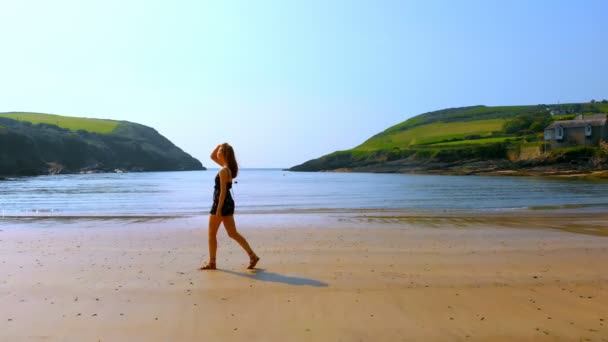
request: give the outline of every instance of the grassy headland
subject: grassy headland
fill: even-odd
[[[29,122],[33,124],[46,124],[55,125],[59,127],[73,131],[83,130],[93,133],[107,134],[110,133],[116,129],[120,123],[119,121],[99,119],[95,119],[65,116],[50,114],[37,113],[19,112],[13,112],[9,113],[0,113],[0,117],[3,117],[20,121]]]
[[[131,122],[73,117],[38,113],[11,112],[0,114],[0,169],[0,175],[32,175],[52,173],[96,172],[129,171],[163,171],[204,169],[201,163],[180,149],[152,128]]]
[[[359,145],[349,150],[339,151],[306,162],[290,169],[294,171],[348,170],[368,172],[437,172],[443,170],[449,173],[465,173],[488,172],[512,167],[548,165],[586,158],[597,157],[600,163],[605,160],[607,152],[600,148],[578,147],[555,150],[543,155],[544,148],[543,131],[552,121],[571,119],[578,113],[589,114],[608,112],[608,103],[574,103],[572,104],[516,106],[477,106],[446,109],[422,114],[395,125],[375,135]],[[462,165],[476,163],[479,167],[469,167],[462,169]]]

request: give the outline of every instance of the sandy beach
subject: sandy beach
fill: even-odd
[[[206,217],[170,218],[65,219],[1,219],[0,230],[0,341],[461,341],[586,341],[608,341],[608,213],[554,214],[550,211],[491,215],[380,212],[261,214],[237,216],[237,225],[262,259],[256,271],[246,270],[247,256],[222,228],[219,235],[218,270],[202,272],[196,269],[207,257]]]

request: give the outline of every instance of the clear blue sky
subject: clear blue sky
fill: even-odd
[[[415,1],[224,1],[113,1],[43,1],[0,1],[0,111],[29,111],[133,121],[151,126],[210,167],[209,152],[217,143],[228,141],[234,145],[242,167],[288,167],[334,151],[351,148],[373,135],[412,116],[431,110],[470,105],[507,105],[586,101],[608,97],[608,27],[605,22],[608,1]]]

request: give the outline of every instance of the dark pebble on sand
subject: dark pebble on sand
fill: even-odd
[[[483,320],[481,321],[485,320],[485,317],[483,317],[479,320]]]

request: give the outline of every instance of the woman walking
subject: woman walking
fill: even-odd
[[[233,179],[237,177],[238,173],[238,166],[232,146],[226,143],[215,146],[210,158],[222,167],[215,178],[215,183],[213,199],[213,204],[210,213],[208,230],[209,250],[210,258],[209,262],[198,269],[203,270],[216,270],[217,233],[222,222],[227,231],[229,237],[237,241],[240,245],[248,253],[250,260],[247,269],[254,269],[260,258],[253,251],[244,237],[237,232],[233,215],[235,207],[234,200],[229,190],[231,189]]]

